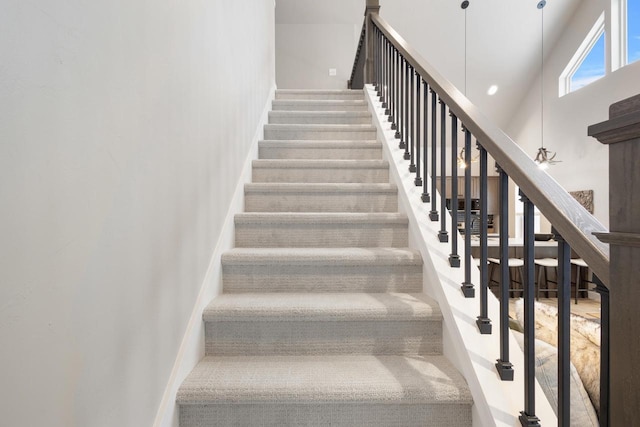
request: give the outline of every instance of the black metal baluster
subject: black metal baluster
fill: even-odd
[[[426,183],[428,168],[428,115],[428,83],[419,76],[419,81],[423,88],[422,95],[422,109],[423,113],[422,122],[422,133],[423,155],[423,168],[424,186],[423,184],[423,180],[420,176],[420,168],[418,164],[418,175],[416,178],[416,185],[423,186],[423,192],[420,199],[425,203],[430,201]]]
[[[436,185],[437,175],[437,133],[436,135],[437,127],[437,116],[436,93],[430,88],[431,98],[431,151],[432,155],[431,160],[431,192],[432,196],[431,201],[431,210],[429,214],[430,221],[437,222],[439,218],[437,209]]]
[[[404,86],[405,94],[405,109],[404,113],[405,117],[405,121],[404,138],[405,142],[404,147],[405,151],[404,155],[404,159],[407,160],[409,159],[410,129],[410,117],[409,119],[410,111],[410,106],[409,102],[410,96],[409,82],[410,70],[410,64],[406,61],[405,68],[405,88]]]
[[[387,45],[390,41],[383,35],[382,42],[382,98],[380,99],[382,102],[382,106],[385,110],[385,115],[387,111],[387,58],[385,54],[387,50]]]
[[[395,51],[396,55],[395,74],[395,79],[394,77],[395,85],[395,122],[396,128],[392,128],[396,130],[395,135],[394,135],[396,139],[401,139],[401,88],[400,82],[401,72],[401,61],[402,57],[397,49]]]
[[[508,175],[497,165],[499,176],[500,206],[499,231],[500,269],[500,342],[500,357],[495,365],[500,377],[504,381],[513,381],[514,377],[513,365],[509,362],[509,292],[510,282],[508,262],[509,262],[509,235],[508,237],[509,194]]]
[[[440,191],[441,195],[441,213],[440,211],[441,228],[438,235],[440,242],[448,242],[448,235],[446,227],[446,171],[446,106],[443,100],[440,97],[439,101],[440,105],[440,119],[441,153],[440,157],[441,161],[440,175],[441,183],[441,187]]]
[[[416,136],[415,140],[416,160],[415,170],[416,176],[413,183],[417,186],[422,186],[421,170],[420,166],[420,161],[421,127],[421,83],[421,78],[416,72],[416,81],[415,110],[416,108],[415,121]]]
[[[471,237],[472,231],[471,206],[471,132],[463,126],[465,137],[465,143],[464,141],[465,153],[464,185],[465,191],[465,208],[464,212],[465,218],[465,246],[464,250],[465,278],[462,284],[461,289],[466,298],[471,298],[475,297],[475,289],[471,279]]]
[[[571,289],[570,246],[561,235],[556,233],[555,239],[558,243],[558,274],[557,278],[558,296],[558,411],[557,415],[558,421],[558,427],[570,427],[570,315]]]
[[[458,240],[456,235],[458,220],[458,185],[457,162],[457,149],[458,119],[456,115],[450,112],[451,118],[451,172],[452,177],[451,188],[451,216],[452,228],[451,249],[451,253],[449,257],[449,263],[451,267],[458,268],[460,267],[460,258],[458,254]]]
[[[384,84],[384,76],[382,72],[383,54],[384,36],[380,30],[380,37],[378,37],[378,70],[380,73],[380,85],[378,88],[378,97],[380,98],[380,102],[382,102],[382,87]]]
[[[373,39],[373,86],[376,91],[377,91],[378,80],[377,65],[377,30],[375,26],[372,26],[373,36],[372,41]]]
[[[524,215],[524,276],[523,280],[524,292],[524,378],[525,394],[524,411],[521,411],[519,418],[520,422],[523,427],[540,427],[539,419],[535,414],[535,322],[534,303],[535,299],[534,228],[534,208],[533,204],[521,190],[520,192],[521,199],[524,205],[523,209]]]
[[[396,73],[395,65],[396,59],[396,48],[391,43],[389,46],[389,84],[390,92],[389,101],[390,105],[389,110],[391,111],[389,115],[389,121],[391,124],[391,129],[395,130],[396,126],[395,122],[396,112],[395,110],[396,106]]]
[[[492,326],[491,321],[488,316],[488,253],[488,210],[488,184],[487,177],[488,173],[487,154],[486,150],[476,141],[476,145],[480,152],[479,156],[480,168],[480,276],[481,280],[480,287],[480,314],[477,318],[476,323],[481,334],[492,334]]]
[[[379,53],[380,45],[380,32],[376,26],[374,26],[374,65],[375,81],[375,85],[376,95],[380,97],[380,86],[381,86],[380,82],[381,78],[380,73],[380,51]]]
[[[383,99],[382,107],[384,108],[385,115],[389,114],[388,113],[387,94],[388,88],[388,70],[387,66],[388,60],[387,54],[388,44],[388,39],[385,37],[383,37],[383,89],[382,93]]]
[[[416,101],[414,89],[415,77],[415,72],[413,67],[411,67],[410,72],[410,131],[410,159],[409,172],[416,172],[415,155],[415,151],[417,143],[416,136],[416,128],[418,120],[418,116],[416,114]]]
[[[397,79],[396,70],[397,52],[396,48],[392,44],[391,59],[391,73],[392,79],[391,83],[392,93],[391,123],[391,129],[394,130],[397,128],[396,122],[397,120],[397,87],[396,83]]]
[[[609,328],[610,322],[610,301],[609,290],[595,274],[592,279],[596,286],[595,291],[599,293],[601,306],[601,322],[600,375],[600,390],[599,423],[600,427],[609,427],[610,423],[610,351],[609,353],[610,344],[609,340],[610,334]]]
[[[391,98],[390,100],[391,81],[391,77],[390,72],[391,68],[390,64],[391,56],[391,42],[387,38],[386,52],[385,50],[386,64],[386,73],[387,79],[386,92],[385,96],[386,104],[385,115],[389,116],[391,112],[390,108]]]
[[[405,69],[407,65],[406,60],[402,56],[402,62],[399,75],[399,80],[401,96],[400,107],[400,114],[399,118],[400,124],[399,128],[400,136],[399,148],[404,149],[406,145],[406,133],[405,129],[406,123],[406,92],[404,88],[405,86]]]

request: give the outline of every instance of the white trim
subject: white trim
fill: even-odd
[[[561,97],[571,92],[572,92],[571,84],[571,80],[573,76],[579,68],[601,36],[605,31],[605,12],[603,11],[571,59],[559,77],[559,96]],[[605,56],[605,76],[607,72],[606,67],[606,53]]]
[[[611,0],[611,29],[610,33],[611,47],[611,68],[613,72],[627,64],[627,21],[626,16],[627,0]]]
[[[202,319],[203,310],[211,300],[222,292],[221,257],[224,252],[234,247],[234,238],[235,234],[234,219],[235,215],[244,210],[244,191],[245,183],[251,182],[252,161],[258,158],[258,141],[263,138],[264,126],[268,121],[268,115],[275,97],[276,86],[273,84],[256,130],[229,208],[225,220],[224,224],[212,256],[198,296],[193,309],[170,376],[152,427],[178,427],[178,410],[176,402],[176,393],[182,382],[204,355],[204,325]]]
[[[514,382],[501,382],[493,364],[499,357],[500,339],[498,329],[499,303],[491,292],[488,296],[489,303],[488,312],[493,322],[493,335],[480,335],[475,322],[479,307],[478,298],[464,298],[459,286],[464,280],[464,268],[450,268],[448,261],[451,243],[440,243],[437,236],[439,224],[428,220],[430,205],[421,201],[422,187],[416,187],[403,156],[404,150],[400,149],[375,93],[373,86],[365,85],[365,94],[378,134],[378,138],[383,144],[383,153],[390,166],[390,181],[398,186],[398,208],[409,217],[409,246],[420,251],[423,259],[423,291],[438,301],[443,315],[443,334],[444,354],[462,374],[468,383],[474,402],[472,410],[473,427],[512,427],[520,424],[517,418],[524,405],[524,355],[512,335],[509,344],[510,357],[515,371]],[[536,380],[536,415],[541,419],[542,425],[557,425],[557,417]],[[474,267],[471,278],[473,283],[479,283],[479,271]],[[458,238],[458,248],[464,248],[464,242],[457,232],[449,238]],[[423,184],[430,188],[430,177],[423,177]],[[447,214],[446,222],[451,230],[450,218]]]
[[[619,32],[620,42],[621,67],[629,64],[628,45],[628,9],[627,4],[628,0],[618,0],[620,4],[619,16],[620,24]]]

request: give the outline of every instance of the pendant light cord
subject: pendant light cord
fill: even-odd
[[[465,29],[464,36],[464,61],[465,59],[464,66],[464,95],[467,96],[467,11],[465,8],[464,10]]]
[[[541,10],[541,82],[540,86],[541,102],[541,145],[544,150],[544,6]]]

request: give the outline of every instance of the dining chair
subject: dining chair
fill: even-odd
[[[524,278],[523,272],[524,260],[517,258],[508,258],[509,278],[509,287],[510,297],[513,297],[515,293],[519,293],[523,296],[524,295],[523,276]],[[499,258],[488,258],[489,266],[489,286],[494,283],[499,285],[499,281],[493,279],[495,267],[499,267],[501,263]],[[518,271],[519,281],[515,279],[515,271]],[[513,284],[518,284],[519,288],[514,287]]]

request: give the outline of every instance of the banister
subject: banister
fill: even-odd
[[[451,83],[438,72],[413,48],[376,12],[371,12],[369,16],[374,25],[388,38],[403,57],[440,97],[451,111],[478,140],[499,165],[537,207],[575,251],[582,257],[602,282],[610,289],[609,260],[609,246],[596,238],[592,233],[608,231],[605,227],[582,206],[561,186],[550,176],[539,168],[529,156],[515,142],[490,120]]]

